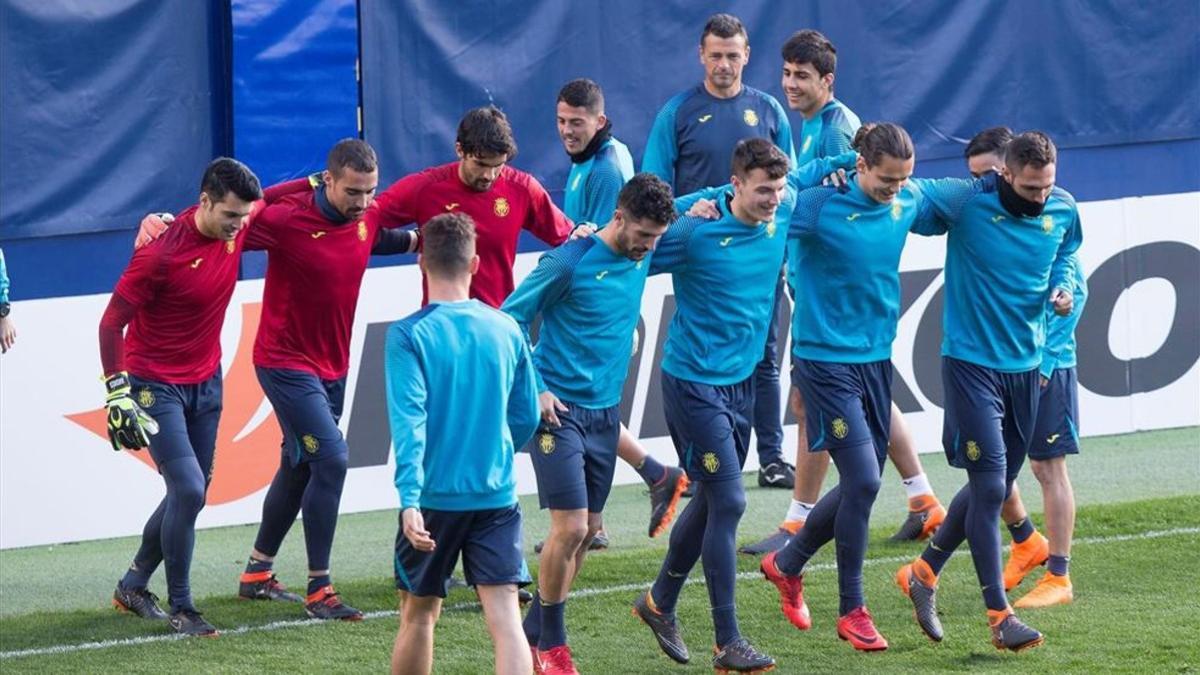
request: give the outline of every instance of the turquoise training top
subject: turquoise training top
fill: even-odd
[[[1042,375],[1049,378],[1054,370],[1072,368],[1077,365],[1075,331],[1086,303],[1088,288],[1085,274],[1081,265],[1076,261],[1073,291],[1074,307],[1072,313],[1064,317],[1056,314],[1052,307],[1048,307],[1046,313],[1046,343],[1043,349],[1040,370]]]
[[[1075,200],[1068,192],[1055,186],[1040,216],[1025,218],[1012,215],[1001,204],[997,190],[998,174],[992,173],[975,180],[946,179],[933,182],[920,179],[910,180],[910,186],[920,191],[938,217],[918,224],[917,233],[928,235],[947,234],[943,355],[1004,372],[1021,372],[1039,368],[1046,335],[1046,316],[1051,288],[1074,289],[1077,261],[1075,254],[1082,242],[1082,230]]]
[[[905,186],[891,203],[881,204],[863,192],[854,173],[845,187],[818,186],[799,193],[787,240],[788,280],[796,303],[792,316],[792,354],[803,359],[842,363],[866,363],[890,359],[900,313],[900,259],[910,229],[922,218],[928,220],[934,217],[930,209],[922,208],[923,195]]]
[[[537,266],[512,293],[500,309],[512,315],[527,337],[536,317],[541,314],[542,321],[533,355],[539,377],[538,391],[550,391],[562,400],[590,409],[603,409],[619,404],[628,369],[634,331],[638,322],[643,291],[650,266],[649,260],[635,261],[616,253],[597,235],[573,240],[542,255]]]
[[[861,125],[858,116],[846,106],[835,98],[830,100],[813,118],[804,120],[796,153],[797,161],[802,164],[817,158],[834,156],[850,151],[853,138]]]
[[[617,139],[611,138],[604,142],[594,155],[586,161],[572,164],[564,194],[564,214],[575,223],[592,223],[602,227],[609,222],[616,208],[619,194],[623,186],[635,173],[631,155],[627,147]]]
[[[399,492],[401,508],[416,507],[450,511],[483,510],[511,506],[517,502],[513,464],[514,448],[523,446],[534,435],[540,420],[536,379],[531,356],[521,331],[511,317],[474,299],[460,302],[433,303],[388,327],[385,345],[386,389],[395,463],[395,484]]]
[[[661,369],[677,378],[717,386],[736,384],[748,378],[762,357],[775,302],[776,283],[783,260],[787,228],[795,203],[795,192],[788,187],[772,221],[748,225],[733,217],[729,205],[732,195],[726,192],[717,202],[722,217],[714,221],[692,216],[678,219],[663,236],[651,260],[651,274],[672,272],[676,309],[668,330]]]

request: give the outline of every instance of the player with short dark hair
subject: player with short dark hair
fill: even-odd
[[[541,256],[538,265],[502,305],[528,336],[535,319],[543,317],[533,358],[537,367],[542,425],[530,452],[538,482],[539,503],[550,512],[550,532],[540,553],[539,590],[524,622],[526,638],[543,673],[576,673],[566,638],[565,604],[572,582],[582,567],[590,541],[602,527],[602,514],[612,483],[621,426],[619,404],[628,369],[630,342],[639,320],[642,294],[654,245],[675,216],[670,187],[651,173],[634,176],[621,190],[612,219],[591,237],[575,239]]]
[[[1011,554],[1003,572],[1005,590],[1010,591],[1038,566],[1046,565],[1049,569],[1032,591],[1014,603],[1016,608],[1039,607],[1073,602],[1073,589],[1068,572],[1070,550],[1074,521],[1074,498],[1064,456],[1078,453],[1078,403],[1074,330],[1086,301],[1087,285],[1082,266],[1077,265],[1073,292],[1075,311],[1062,318],[1049,309],[1046,313],[1046,343],[1040,372],[1042,377],[1037,419],[1029,454],[1031,468],[1043,489],[1047,530],[1053,534],[1049,539],[1038,531],[1029,517],[1016,483],[1004,503],[1001,516],[1012,538]],[[964,152],[970,173],[977,177],[1003,164],[1006,147],[1013,135],[1009,127],[986,128],[971,139]]]
[[[269,188],[269,205],[261,211],[246,239],[244,249],[269,251],[261,318],[253,353],[256,374],[283,431],[281,463],[264,499],[262,521],[245,569],[239,580],[240,598],[304,602],[307,614],[313,618],[359,620],[362,613],[343,603],[331,584],[329,563],[349,451],[338,425],[343,406],[351,332],[362,280],[370,254],[410,252],[416,249],[416,232],[378,229],[361,218],[373,200],[378,181],[378,166],[374,150],[361,139],[344,139],[331,147],[324,172]],[[309,566],[307,596],[292,594],[274,577],[273,562],[288,531],[302,512]],[[155,237],[153,226],[145,232]]]
[[[569,82],[560,90],[556,105],[558,132],[572,163],[564,194],[564,212],[572,221],[602,226],[610,221],[617,207],[617,199],[624,185],[634,174],[632,159],[625,145],[611,135],[612,124],[605,114],[603,93],[599,85],[590,79],[580,78]],[[617,449],[618,456],[635,469],[648,486],[651,500],[651,513],[648,535],[653,538],[667,529],[674,517],[675,509],[686,485],[686,473],[678,467],[665,467],[646,452],[631,433],[622,424]],[[602,528],[592,539],[589,547],[595,550],[608,547],[608,537]],[[540,544],[534,549],[541,553]]]
[[[459,125],[455,149],[459,160],[400,178],[376,198],[375,206],[364,215],[368,225],[376,226],[375,219],[386,226],[416,223],[418,227],[436,215],[449,212],[461,212],[471,216],[476,228],[480,269],[472,278],[472,296],[493,307],[499,307],[514,287],[512,271],[520,232],[525,229],[550,245],[560,245],[571,233],[575,226],[552,202],[545,190],[534,177],[507,165],[518,150],[511,128],[503,112],[492,105],[467,111]]]
[[[983,130],[970,139],[964,150],[964,156],[967,161],[968,169],[973,177],[978,178],[990,171],[998,171],[1004,160],[1005,148],[1014,136],[1012,130],[1005,126],[998,126]]]
[[[799,112],[805,118],[801,144],[797,154],[802,167],[817,159],[838,156],[855,148],[860,134],[866,134],[858,117],[845,105],[833,97],[833,85],[836,72],[836,49],[824,35],[814,30],[801,30],[793,34],[782,47],[783,69],[781,84],[789,107]],[[910,432],[899,409],[892,405],[889,455],[898,472],[908,500],[909,513],[892,540],[924,540],[940,525],[945,513],[923,469]],[[828,452],[810,452],[806,435],[797,435],[796,474],[791,500],[784,518],[776,531],[757,542],[741,547],[739,552],[757,555],[779,550],[801,529],[818,500],[830,463]],[[788,398],[791,408],[801,428],[807,423],[804,399],[794,390]]]
[[[742,22],[730,14],[717,14],[710,18],[701,34],[699,56],[705,71],[705,81],[669,99],[658,112],[649,136],[642,163],[642,170],[654,173],[672,185],[676,195],[688,195],[701,189],[728,184],[729,157],[740,139],[757,137],[769,139],[787,156],[793,167],[797,165],[790,122],[782,105],[769,94],[745,85],[741,76],[750,56],[748,37]],[[794,483],[794,470],[782,457],[782,418],[776,330],[771,330],[755,378],[756,396],[753,426],[756,432],[760,486],[789,489]],[[783,279],[781,274],[777,281],[778,299],[771,326],[783,303]]]
[[[753,374],[763,352],[775,300],[775,283],[783,262],[787,226],[795,199],[787,183],[789,157],[765,138],[750,138],[738,142],[732,157],[733,190],[718,199],[721,219],[686,217],[677,220],[662,239],[651,261],[651,273],[672,273],[677,307],[668,331],[662,364],[664,406],[668,427],[680,460],[696,487],[695,496],[680,515],[670,535],[669,549],[652,588],[635,601],[634,611],[650,627],[660,647],[673,660],[685,664],[690,657],[675,618],[676,601],[694,564],[702,558],[715,629],[716,651],[712,664],[719,670],[750,672],[772,667],[775,660],[754,648],[739,630],[734,596],[737,526],[746,505],[741,470],[747,455],[754,396]]]
[[[812,158],[837,155],[849,151],[856,130],[861,126],[858,116],[834,96],[834,82],[836,75],[836,49],[826,36],[815,30],[800,30],[790,36],[781,49],[783,63],[782,86],[788,106],[799,113],[804,121],[796,154],[798,163],[802,164]]]
[[[262,520],[238,588],[240,598],[303,601],[308,616],[321,619],[360,620],[363,613],[341,601],[331,582],[330,559],[350,450],[338,425],[343,407],[352,328],[363,277],[372,253],[413,251],[416,247],[416,232],[384,230],[364,218],[378,187],[378,164],[374,150],[361,139],[344,139],[330,148],[324,173],[310,177],[316,188],[286,195],[268,207],[247,238],[246,250],[265,250],[269,253],[263,297],[262,314],[253,354],[256,374],[283,430],[281,464],[264,498]],[[273,574],[274,560],[297,515],[302,515],[309,571],[305,598],[288,592]]]
[[[116,286],[100,322],[99,344],[107,391],[108,427],[113,450],[147,448],[166,484],[166,495],[145,525],[141,545],[124,577],[117,583],[113,606],[149,619],[167,619],[173,629],[184,635],[215,636],[219,632],[196,610],[189,587],[196,518],[203,507],[211,471],[222,402],[220,331],[237,280],[240,254],[246,239],[247,223],[263,194],[257,178],[243,163],[224,157],[213,160],[204,171],[198,204],[181,213],[175,226],[157,241],[136,251]],[[170,615],[163,612],[146,585],[159,564],[165,562]]]
[[[534,670],[520,625],[517,588],[530,580],[522,553],[522,520],[513,470],[514,450],[532,437],[538,422],[536,371],[523,334],[511,317],[469,297],[472,275],[480,266],[472,218],[462,212],[440,214],[424,223],[421,266],[427,282],[428,305],[388,328],[385,350],[388,407],[395,459],[395,482],[400,498],[400,528],[396,538],[395,569],[401,617],[391,661],[391,673],[428,673],[432,670],[434,631],[451,573],[461,553],[468,582],[476,587],[495,650],[495,670],[499,673],[528,673]]]
[[[1042,644],[1043,635],[1019,621],[1008,604],[1002,578],[999,534],[996,525],[1003,504],[1026,456],[1035,427],[1039,398],[1039,369],[1043,360],[1045,312],[1049,306],[1061,317],[1072,314],[1078,250],[1082,235],[1075,199],[1056,185],[1056,148],[1042,132],[1025,132],[1009,142],[1002,171],[946,189],[928,190],[925,195],[938,213],[940,224],[919,233],[948,235],[947,247],[943,355],[943,378],[946,395],[943,442],[950,464],[967,470],[968,482],[953,499],[944,523],[919,558],[899,570],[895,579],[913,602],[918,624],[930,639],[940,640],[944,634],[936,612],[937,578],[952,552],[968,539],[996,648],[1018,651]]]

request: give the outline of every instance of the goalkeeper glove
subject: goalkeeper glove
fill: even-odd
[[[127,373],[121,371],[106,378],[105,383],[108,393],[106,400],[107,414],[107,433],[114,452],[124,448],[132,450],[139,450],[149,446],[149,436],[158,433],[158,426],[155,420],[140,407],[131,396],[131,389]]]

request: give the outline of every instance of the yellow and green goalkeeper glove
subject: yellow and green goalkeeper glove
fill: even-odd
[[[131,390],[128,374],[121,371],[106,378],[105,383],[108,393],[106,400],[108,436],[114,452],[122,449],[139,450],[149,446],[149,436],[158,433],[158,423],[140,407],[131,396]]]

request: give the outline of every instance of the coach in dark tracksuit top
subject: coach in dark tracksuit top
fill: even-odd
[[[641,170],[654,173],[671,185],[678,197],[701,189],[729,183],[729,162],[734,148],[741,139],[757,137],[771,140],[788,158],[791,166],[796,166],[791,127],[785,110],[776,99],[766,93],[743,84],[741,76],[750,54],[746,30],[740,20],[728,14],[717,14],[709,19],[701,35],[700,57],[706,73],[704,82],[674,96],[658,112],[648,139]],[[795,473],[782,459],[782,417],[776,333],[773,329],[768,332],[764,355],[755,372],[755,393],[754,428],[757,433],[761,485],[791,489]],[[776,314],[783,295],[783,280],[781,275],[777,281]]]

